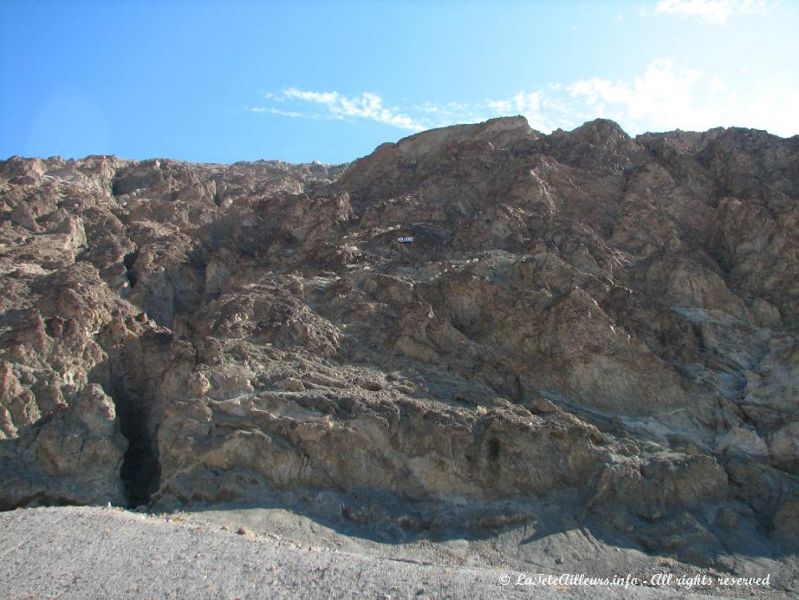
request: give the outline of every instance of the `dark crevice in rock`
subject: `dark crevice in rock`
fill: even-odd
[[[491,462],[496,462],[499,458],[501,449],[499,440],[496,438],[491,438],[488,442],[487,448],[487,452],[488,458]]]
[[[125,274],[131,288],[135,287],[138,280],[138,276],[134,267],[139,253],[137,249],[124,256],[123,261],[124,266],[126,269],[126,274]]]
[[[151,404],[144,395],[131,388],[124,372],[115,372],[112,365],[111,374],[111,395],[114,400],[122,434],[128,441],[128,446],[120,472],[129,506],[134,507],[149,503],[151,495],[157,490],[160,479],[160,465],[156,434],[157,428],[153,426],[153,418]]]
[[[520,379],[517,375],[514,379],[512,394],[512,398],[515,403],[519,403],[523,402],[524,398],[524,389]]]

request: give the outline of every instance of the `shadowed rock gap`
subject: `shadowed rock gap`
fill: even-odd
[[[128,387],[124,373],[115,373],[112,367],[111,382],[112,394],[116,407],[121,433],[128,441],[128,446],[120,472],[128,502],[128,506],[132,508],[149,502],[152,494],[157,490],[160,477],[160,467],[156,437],[152,422],[151,408],[146,398]]]
[[[129,283],[131,289],[136,286],[138,279],[134,266],[139,254],[138,250],[129,253],[124,256],[123,263],[126,269],[125,275]]]

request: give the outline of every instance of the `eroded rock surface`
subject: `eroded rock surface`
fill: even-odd
[[[613,122],[598,120],[566,133],[539,134],[518,117],[419,133],[343,167],[267,162],[204,166],[165,160],[134,162],[99,155],[81,160],[11,158],[0,165],[0,507],[40,503],[111,503],[171,507],[290,496],[318,514],[360,522],[388,522],[417,532],[456,526],[476,530],[534,523],[536,504],[556,499],[573,522],[647,549],[706,564],[737,550],[775,556],[795,551],[799,518],[799,320],[799,138],[782,139],[760,131],[735,129],[628,136]]]

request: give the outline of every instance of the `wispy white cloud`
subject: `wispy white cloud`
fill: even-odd
[[[717,126],[739,126],[759,128],[781,135],[793,135],[799,132],[799,116],[794,109],[799,98],[799,89],[778,81],[765,81],[736,91],[719,77],[707,74],[698,69],[682,68],[666,58],[651,62],[642,74],[630,80],[617,81],[599,78],[577,81],[567,87],[572,104],[582,112],[615,120],[632,133],[680,128],[702,130]]]
[[[595,78],[574,82],[566,88],[573,102],[599,117],[611,118],[624,123],[632,129],[681,127],[686,128],[700,127],[714,116],[719,108],[713,101],[716,96],[711,90],[699,89],[706,86],[702,80],[702,72],[695,69],[678,69],[670,60],[660,59],[651,63],[642,74],[631,81],[617,81]]]
[[[652,12],[656,15],[665,14],[699,18],[707,23],[717,25],[725,24],[731,15],[738,14],[744,14],[762,11],[766,5],[766,0],[660,0]]]
[[[338,119],[364,119],[412,131],[424,130],[424,125],[407,114],[400,112],[397,108],[386,106],[381,96],[366,91],[358,96],[347,96],[335,91],[318,91],[306,90],[290,87],[279,93],[266,93],[263,98],[272,102],[291,103],[293,109],[287,110],[273,106],[261,106],[248,109],[252,112],[262,112],[291,117],[325,118]],[[304,110],[310,106],[315,109],[311,112]]]
[[[386,105],[381,96],[371,93],[349,96],[333,91],[316,91],[291,88],[265,95],[266,105],[244,109],[253,112],[296,118],[353,120],[363,119],[411,131],[416,131],[458,123],[479,122],[493,117],[517,114],[525,116],[533,129],[547,133],[557,128],[571,129],[586,121],[599,117],[615,120],[630,134],[677,129],[702,130],[717,126],[755,127],[786,136],[799,134],[799,113],[793,109],[799,104],[799,87],[787,81],[773,80],[754,82],[743,88],[697,69],[682,66],[663,58],[651,62],[641,73],[628,79],[590,78],[564,83],[555,83],[477,102],[415,103],[403,108]]]
[[[488,100],[485,105],[492,116],[515,114],[524,115],[533,129],[546,132],[559,128],[572,127],[578,115],[574,108],[563,95],[563,85],[551,84],[540,89],[531,91],[521,91],[509,98]]]
[[[246,112],[259,113],[268,113],[286,117],[297,118],[315,118],[315,115],[311,115],[297,111],[282,110],[277,108],[271,107],[255,106],[257,107],[245,107]]]

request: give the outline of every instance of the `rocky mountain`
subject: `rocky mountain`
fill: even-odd
[[[757,130],[725,129],[630,136],[605,119],[543,136],[515,117],[418,133],[343,166],[265,162],[218,165],[94,156],[79,160],[9,158],[0,170],[0,508],[45,504],[106,504],[171,508],[233,502],[297,506],[314,515],[426,535],[455,528],[481,534],[503,528],[534,527],[541,507],[556,506],[564,529],[583,527],[616,542],[706,565],[734,552],[775,558],[799,551],[799,137],[783,139]]]

